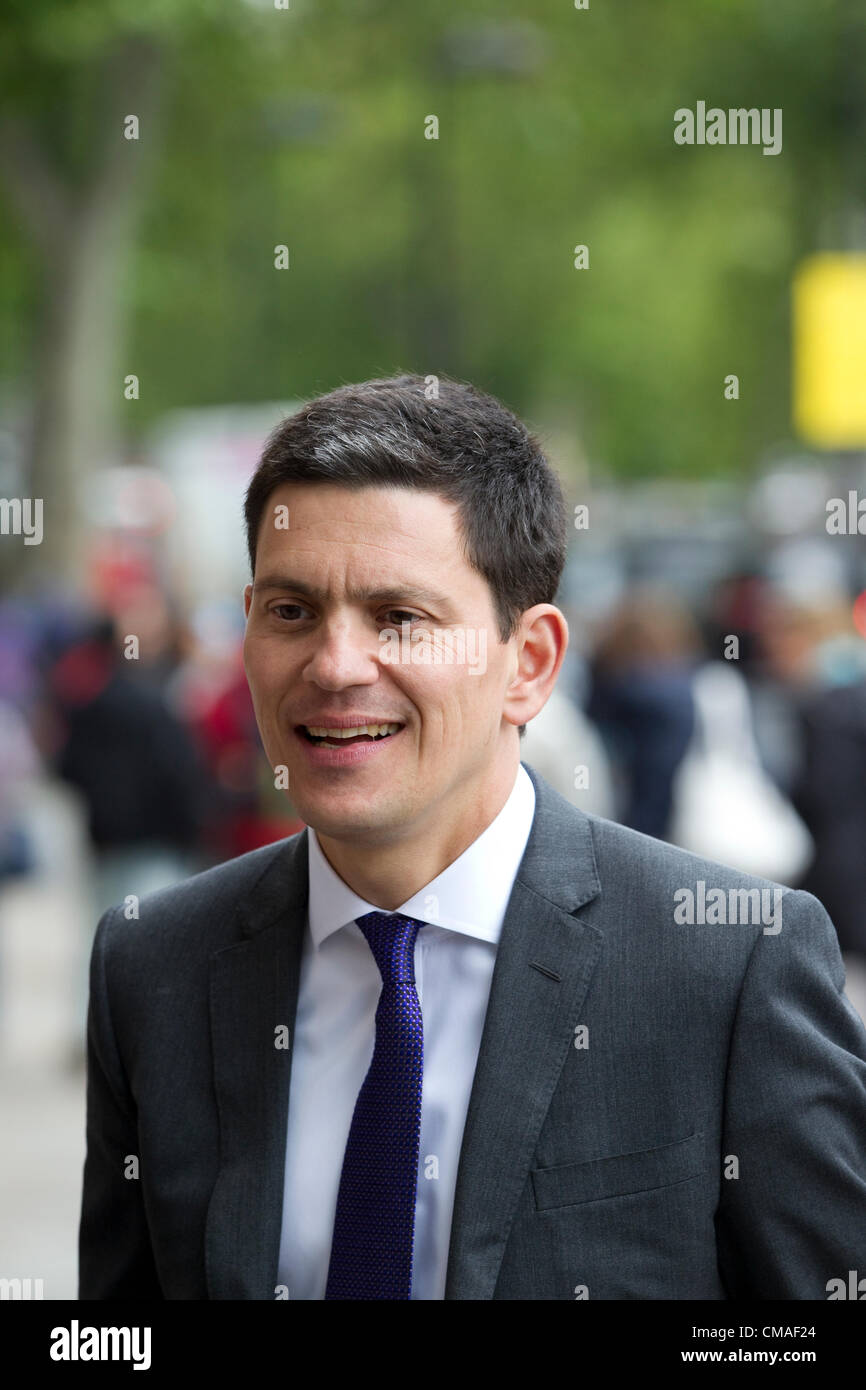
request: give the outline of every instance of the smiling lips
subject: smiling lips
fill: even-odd
[[[300,725],[308,740],[318,746],[338,747],[344,744],[383,739],[398,732],[404,726],[396,721],[387,723],[369,723],[340,728],[328,726]]]

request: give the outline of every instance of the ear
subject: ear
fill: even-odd
[[[253,586],[251,582],[245,586],[243,595],[244,605],[244,612],[245,618],[248,618],[253,594]]]
[[[504,717],[516,726],[529,723],[539,712],[547,701],[560,671],[568,643],[568,626],[562,611],[550,604],[541,604],[527,610],[523,613],[516,637],[516,655],[517,669],[507,689],[503,711]]]

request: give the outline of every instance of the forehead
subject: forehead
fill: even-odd
[[[257,544],[258,554],[318,553],[332,555],[338,553],[385,562],[389,554],[396,556],[413,555],[420,561],[448,558],[449,564],[462,560],[462,534],[457,506],[434,492],[397,486],[349,488],[330,484],[280,484],[268,497],[260,520]]]

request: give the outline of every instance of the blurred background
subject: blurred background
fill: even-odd
[[[409,7],[390,0],[150,0],[7,1],[0,31],[0,1095],[0,1275],[43,1278],[46,1298],[74,1298],[84,1119],[84,1030],[88,949],[103,908],[300,828],[261,755],[242,668],[243,493],[267,431],[302,401],[342,383],[404,370],[466,379],[499,396],[527,420],[564,478],[576,525],[561,597],[573,640],[555,697],[529,728],[521,754],[579,806],[821,897],[840,935],[852,1004],[866,1017],[866,11],[853,0],[629,0],[577,9],[559,0]],[[676,145],[673,113],[698,105],[782,110],[783,147]]]

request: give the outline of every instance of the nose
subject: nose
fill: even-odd
[[[377,632],[351,616],[334,616],[323,622],[314,636],[315,648],[303,671],[304,679],[324,689],[334,691],[354,686],[375,683],[379,677],[379,664],[378,655],[380,648]]]

